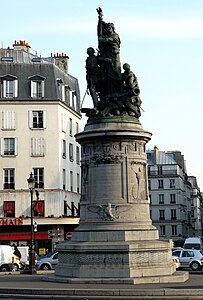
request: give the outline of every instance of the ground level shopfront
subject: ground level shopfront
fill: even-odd
[[[34,218],[33,224],[35,224],[34,229],[34,238],[35,248],[38,255],[43,255],[47,252],[54,251],[58,242],[65,240],[70,240],[72,233],[79,223],[79,218],[73,217],[51,218],[40,218]],[[0,218],[0,244],[4,244],[11,245],[15,244],[18,246],[30,246],[31,218]]]

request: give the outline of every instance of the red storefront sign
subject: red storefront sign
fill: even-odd
[[[24,226],[22,227],[22,232],[14,232],[15,230],[15,228],[13,232],[4,232],[7,230],[4,228],[2,228],[2,233],[0,229],[0,241],[5,240],[5,241],[16,240],[30,240],[30,231],[28,230],[25,231]],[[23,218],[0,218],[0,228],[6,226],[16,226],[23,225]],[[37,240],[44,240],[48,239],[48,231],[44,231],[46,232],[35,232],[34,235],[34,239]]]
[[[0,226],[10,226],[23,225],[23,219],[21,218],[0,218]]]

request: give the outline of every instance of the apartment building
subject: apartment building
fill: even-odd
[[[27,183],[30,173],[34,175],[36,186],[33,199],[34,221],[36,225],[35,240],[36,248],[53,250],[58,240],[70,239],[72,230],[76,227],[79,221],[80,177],[80,146],[75,140],[74,135],[81,130],[80,97],[78,80],[68,73],[68,65],[69,59],[66,54],[52,54],[47,58],[43,58],[32,52],[31,47],[24,41],[15,42],[12,48],[0,49],[0,156],[0,243],[28,245],[30,239],[31,205],[30,194]]]
[[[188,177],[186,169],[186,164],[184,158],[180,151],[161,151],[155,146],[153,150],[147,150],[148,166],[148,181],[150,202],[151,216],[152,221],[159,231],[160,239],[171,239],[175,241],[191,236],[201,236],[201,205],[200,192],[195,177]]]

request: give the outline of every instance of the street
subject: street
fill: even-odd
[[[60,300],[67,299],[72,300],[76,299],[85,300],[95,299],[93,300],[105,299],[111,300],[116,299],[120,300],[141,299],[155,300],[160,299],[170,300],[175,299],[186,299],[190,300],[197,299],[203,299],[203,271],[194,272],[190,272],[189,280],[183,283],[148,284],[131,285],[117,284],[72,284],[47,281],[48,277],[53,276],[53,270],[46,273],[35,275],[23,275],[16,272],[13,274],[0,274],[0,299],[21,299],[28,300],[35,299]]]
[[[10,288],[8,287],[17,288],[24,288],[24,287],[28,288],[51,289],[61,289],[90,288],[88,289],[97,288],[120,288],[121,285],[117,284],[110,285],[104,284],[72,284],[46,281],[46,278],[54,275],[53,271],[49,271],[45,274],[33,275],[26,275],[18,274],[12,275],[8,274],[4,275],[1,274],[0,279],[0,288]],[[184,271],[189,271],[190,275],[188,281],[181,283],[173,283],[151,284],[124,285],[123,284],[122,288],[131,289],[144,289],[142,288],[148,289],[172,288],[176,288],[199,289],[203,289],[203,270],[199,271],[191,271],[185,268]]]

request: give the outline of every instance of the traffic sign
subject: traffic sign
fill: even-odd
[[[63,235],[63,231],[61,230],[48,230],[48,238],[52,239],[53,238],[58,238],[62,236]]]
[[[67,232],[66,234],[66,238],[67,240],[71,240],[72,236],[72,232]]]

